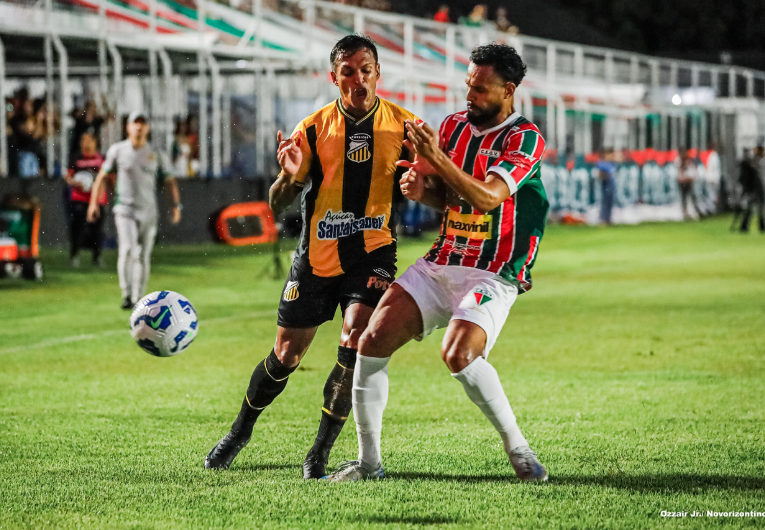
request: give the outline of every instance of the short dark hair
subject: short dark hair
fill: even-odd
[[[526,72],[526,66],[515,49],[505,44],[493,43],[475,47],[470,56],[470,61],[479,66],[491,66],[504,82],[511,82],[518,86],[524,77]]]
[[[344,37],[337,42],[330,53],[330,61],[333,72],[337,65],[338,60],[345,56],[350,56],[361,50],[366,49],[370,51],[374,57],[376,64],[378,61],[378,52],[374,41],[369,36],[358,34],[351,34]]]

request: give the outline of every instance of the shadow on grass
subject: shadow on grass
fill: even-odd
[[[429,525],[452,524],[459,522],[459,519],[452,517],[435,516],[431,517],[417,516],[407,517],[403,516],[383,515],[371,515],[358,518],[357,520],[373,524],[400,524],[423,525]]]
[[[302,465],[296,464],[242,464],[234,467],[230,471],[242,471],[246,472],[253,471],[276,471],[281,470],[302,469]]]
[[[765,489],[765,477],[721,475],[686,474],[644,475],[613,474],[588,476],[578,475],[551,475],[547,484],[557,486],[590,486],[621,489],[642,492],[668,491],[679,492],[691,492],[699,490],[714,489],[749,491],[761,491]],[[487,483],[520,482],[516,477],[508,475],[459,475],[424,473],[387,473],[388,479],[409,481],[420,480],[445,481],[472,483]]]

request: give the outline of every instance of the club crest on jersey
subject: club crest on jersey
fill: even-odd
[[[299,287],[299,282],[295,281],[288,281],[285,287],[283,295],[283,300],[287,302],[296,300],[299,296],[298,285]]]
[[[492,298],[489,292],[483,289],[477,288],[473,293],[476,299],[476,303],[480,306],[491,301]]]
[[[470,239],[487,239],[491,238],[492,224],[492,216],[483,214],[461,214],[451,209],[446,217],[446,235],[451,235],[464,237]]]
[[[371,153],[369,143],[372,137],[368,134],[362,133],[358,133],[351,136],[347,156],[349,160],[359,163],[367,161],[371,157]]]

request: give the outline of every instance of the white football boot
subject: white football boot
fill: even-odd
[[[527,445],[512,449],[510,456],[510,462],[515,471],[518,478],[524,481],[547,481],[548,477],[548,472],[540,463],[535,452]]]
[[[373,480],[385,478],[384,468],[380,465],[376,469],[363,462],[358,461],[349,461],[341,464],[335,472],[323,478],[323,480],[327,480],[333,482],[353,481],[364,480]]]

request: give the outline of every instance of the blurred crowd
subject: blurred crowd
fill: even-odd
[[[483,4],[476,4],[467,16],[458,17],[457,22],[461,25],[477,28],[489,27],[493,27],[498,31],[514,35],[518,34],[519,30],[517,26],[510,21],[507,8],[501,7],[497,8],[494,20],[490,20],[487,6]],[[449,5],[443,4],[432,18],[436,21],[446,23],[453,22]]]
[[[5,100],[5,108],[7,124],[5,133],[8,139],[8,165],[10,174],[26,177],[32,177],[45,174],[47,163],[46,140],[51,135],[60,127],[60,114],[54,114],[52,128],[48,123],[48,115],[45,97],[31,99],[27,88],[21,88],[15,92],[13,96]]]

